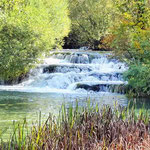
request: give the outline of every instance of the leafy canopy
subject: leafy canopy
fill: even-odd
[[[110,12],[111,6],[110,0],[69,0],[70,18],[71,18],[72,28],[71,32],[68,39],[67,40],[67,44],[73,45],[75,47],[88,46],[92,48],[97,48],[97,47],[102,36],[106,35],[108,32],[108,27],[110,26],[111,20],[110,18],[111,14]]]
[[[68,5],[67,0],[60,1],[60,0],[19,0],[1,0],[0,3],[0,59],[1,57],[0,66],[0,79],[12,80],[19,76],[28,72],[30,68],[34,66],[38,62],[41,57],[43,53],[48,52],[50,49],[60,47],[63,43],[63,38],[68,35],[70,24],[70,20],[68,16]]]

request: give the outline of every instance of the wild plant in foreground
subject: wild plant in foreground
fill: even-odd
[[[1,144],[1,149],[15,149],[42,150],[40,149],[49,150],[79,150],[77,149],[85,150],[83,149],[89,150],[94,149],[92,150],[107,149],[117,149],[122,150],[131,149],[135,150],[140,149],[148,149],[150,145],[150,116],[147,110],[141,109],[137,114],[135,107],[130,108],[130,104],[127,108],[117,107],[112,108],[108,106],[104,106],[101,108],[98,107],[98,105],[94,106],[89,105],[85,107],[79,107],[77,102],[75,107],[71,106],[67,109],[65,105],[63,105],[58,117],[53,117],[55,116],[50,115],[44,125],[40,124],[32,127],[31,133],[24,137],[22,132],[24,127],[19,126],[19,130],[14,132],[15,134],[19,131],[19,135],[13,136],[11,140],[6,144]]]

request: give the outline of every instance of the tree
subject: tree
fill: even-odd
[[[75,46],[75,47],[88,46],[94,49],[98,48],[98,46],[100,43],[100,39],[107,34],[108,34],[108,29],[110,25],[111,21],[110,18],[111,14],[110,13],[111,5],[111,1],[109,0],[69,0],[70,17],[72,22],[72,30],[67,40],[67,44]]]
[[[118,24],[115,24],[114,28],[113,29],[114,40],[112,43],[112,47],[114,51],[115,56],[124,61],[128,64],[129,68],[124,74],[125,79],[128,81],[128,86],[127,86],[129,91],[136,96],[148,96],[150,95],[150,91],[149,82],[150,78],[149,74],[150,68],[150,20],[150,14],[149,1],[147,0],[132,0],[134,1],[126,0],[118,0],[114,1],[114,3],[117,7],[116,16],[118,19]]]
[[[148,42],[149,44],[150,31],[149,26],[150,28],[150,18],[149,20],[150,14],[150,9],[148,3],[148,1],[142,0],[139,1],[135,0],[131,1],[127,0],[119,0],[115,1],[115,6],[117,6],[118,12],[116,15],[118,18],[118,24],[115,24],[113,31],[114,37],[115,35],[115,40],[113,41],[112,46],[114,49],[115,54],[119,57],[124,58],[129,62],[136,62],[144,60],[146,59],[149,54],[150,57],[150,50],[147,48],[149,47]]]
[[[19,76],[28,72],[31,67],[35,66],[35,64],[39,62],[39,58],[45,53],[54,48],[61,47],[63,43],[63,38],[68,35],[70,27],[70,20],[68,16],[68,4],[67,0],[62,1],[58,0],[17,0],[2,0],[0,3],[0,59],[1,57],[0,66],[0,79],[9,80],[13,80]]]

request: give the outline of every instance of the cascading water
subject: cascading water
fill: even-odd
[[[6,127],[10,129],[3,135],[7,140],[10,136],[10,132],[12,132],[12,120],[21,121],[25,118],[27,119],[30,126],[34,120],[38,120],[37,116],[41,110],[42,114],[42,120],[47,119],[49,112],[56,115],[59,111],[63,102],[68,106],[70,103],[75,105],[77,98],[79,106],[87,106],[87,98],[91,98],[91,103],[101,105],[105,104],[109,105],[113,107],[116,100],[119,105],[126,106],[128,102],[128,100],[124,94],[116,93],[122,91],[122,87],[125,83],[122,78],[122,73],[127,69],[125,65],[114,59],[109,59],[109,52],[103,53],[95,52],[87,50],[65,50],[58,52],[54,51],[50,53],[50,57],[45,59],[43,63],[38,65],[36,69],[31,70],[29,74],[29,78],[22,82],[21,84],[9,86],[3,85],[0,86],[0,130],[6,128]]]
[[[125,83],[122,78],[122,73],[126,70],[126,66],[122,63],[117,60],[113,59],[109,59],[108,57],[110,53],[102,53],[90,51],[65,50],[58,52],[54,51],[50,53],[50,57],[45,59],[43,64],[39,64],[37,68],[30,71],[29,77],[27,80],[16,86],[0,86],[0,90],[6,90],[30,92],[51,92],[66,93],[71,92],[75,93],[98,92],[118,92],[117,89],[119,86],[123,86]]]

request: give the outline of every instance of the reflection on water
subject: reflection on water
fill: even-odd
[[[130,99],[130,102],[129,100],[131,108],[133,105],[134,105],[137,111],[143,108],[147,110],[148,110],[149,114],[150,112],[150,98],[132,98],[134,99]]]
[[[29,124],[29,127],[34,122],[38,120],[38,115],[41,110],[42,114],[43,122],[45,118],[46,119],[50,112],[51,113],[57,115],[60,109],[62,104],[65,103],[66,105],[70,105],[71,104],[75,105],[76,101],[76,99],[78,99],[79,105],[82,106],[86,106],[87,102],[87,100],[90,96],[91,100],[91,104],[92,103],[96,104],[97,103],[101,106],[106,104],[109,105],[113,106],[116,100],[118,104],[123,106],[127,106],[128,102],[128,99],[123,95],[112,93],[102,93],[93,94],[89,93],[85,94],[76,94],[66,94],[46,93],[29,93],[1,91],[0,94],[0,129],[1,131],[6,128],[8,128],[4,135],[3,136],[4,139],[8,139],[9,136],[12,131],[13,119],[17,122],[21,122],[26,117]],[[138,109],[142,108],[144,102],[145,104],[145,108],[149,109],[150,111],[150,101],[146,99],[138,99],[133,101],[137,102],[136,103],[136,108]]]
[[[99,105],[108,104],[113,106],[114,102],[118,100],[118,104],[126,106],[128,102],[126,97],[123,95],[118,94],[108,93],[88,94],[80,94],[71,94],[41,93],[29,93],[15,92],[1,91],[0,94],[0,130],[2,130],[6,128],[8,128],[7,132],[3,135],[5,139],[9,137],[10,132],[12,131],[12,127],[13,121],[14,120],[17,122],[23,121],[24,118],[26,118],[30,125],[37,120],[38,120],[38,115],[41,110],[43,118],[43,119],[47,119],[45,118],[50,114],[48,113],[52,113],[56,115],[59,111],[62,104],[65,103],[69,105],[69,104],[73,104],[73,106],[76,102],[77,98],[80,106],[85,105],[87,104],[87,100],[90,96],[92,98],[91,102],[95,104],[99,102]]]

